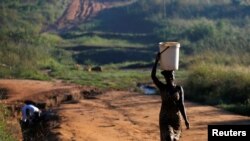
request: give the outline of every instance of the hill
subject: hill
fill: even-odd
[[[1,3],[1,29],[0,33],[1,43],[1,69],[5,66],[9,68],[24,66],[39,66],[45,68],[53,62],[58,63],[58,49],[54,46],[69,46],[78,48],[91,46],[94,52],[88,50],[88,54],[96,54],[101,51],[96,47],[113,47],[111,54],[125,52],[129,52],[132,46],[140,56],[146,56],[149,58],[141,57],[135,57],[139,55],[125,56],[125,58],[135,58],[131,61],[148,62],[153,58],[153,52],[157,51],[157,43],[161,41],[179,41],[183,47],[181,51],[184,55],[199,54],[208,50],[213,51],[234,54],[244,53],[249,51],[249,36],[246,35],[249,33],[249,2],[246,0],[227,0],[219,2],[214,0],[198,1],[190,0],[186,1],[180,0],[136,0],[121,0],[117,1],[107,0],[98,0],[94,1],[88,0],[70,0],[72,1],[61,0],[57,1],[53,0],[38,1],[28,0],[17,0],[11,1],[3,0]],[[71,54],[63,49],[59,54],[64,55],[63,64],[75,61],[86,66],[87,59],[82,60],[81,58],[88,55],[83,51],[79,51],[78,55],[73,55],[73,60],[70,59]],[[90,62],[104,65],[93,57]],[[10,56],[3,56],[7,50]],[[120,61],[113,61],[120,64],[127,59]],[[105,64],[114,63],[111,61],[104,61]],[[109,52],[109,48],[104,48],[105,52]],[[43,58],[50,58],[49,61]],[[184,66],[189,64],[184,62]],[[5,68],[6,72],[10,71]],[[135,54],[132,52],[127,54]],[[51,62],[46,64],[43,62]],[[116,60],[116,57],[111,58]]]
[[[228,0],[220,2],[210,0],[206,1],[196,1],[188,0],[190,1],[176,0],[157,0],[155,1],[151,0],[147,1],[139,0],[128,5],[121,7],[115,7],[108,10],[103,10],[90,21],[83,21],[77,24],[73,24],[71,30],[61,33],[66,39],[73,38],[78,41],[90,37],[96,38],[96,36],[103,40],[127,40],[133,43],[143,43],[146,45],[151,45],[161,41],[180,41],[184,47],[184,53],[191,54],[189,53],[200,52],[209,49],[221,50],[226,51],[231,50],[249,50],[249,48],[246,44],[247,40],[246,34],[249,29],[248,27],[249,5],[248,1],[241,1],[241,3],[236,3],[235,0]],[[240,39],[243,43],[241,45],[237,44]]]
[[[131,0],[104,0],[106,1],[101,0],[97,1],[87,0],[71,0],[67,8],[64,12],[59,18],[56,22],[55,25],[49,28],[51,30],[69,30],[73,27],[79,24],[92,20],[90,19],[97,15],[102,11],[106,9],[110,9],[115,7],[119,7],[128,5],[136,1]]]

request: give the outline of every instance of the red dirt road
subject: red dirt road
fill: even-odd
[[[126,91],[107,91],[100,95],[96,96],[96,99],[81,99],[78,103],[70,104],[61,104],[57,109],[60,117],[63,118],[59,127],[52,132],[57,133],[58,138],[63,141],[122,141],[158,141],[159,137],[158,118],[161,100],[159,96],[149,96],[138,93]],[[211,106],[205,106],[186,101],[187,114],[190,121],[190,129],[186,130],[183,125],[182,141],[207,141],[207,124],[246,124],[250,125],[250,117],[236,115]],[[0,102],[12,102],[19,100],[31,98],[35,100],[42,97],[42,94],[50,94],[49,92],[61,89],[77,93],[79,90],[88,89],[88,88],[78,86],[74,84],[69,84],[58,82],[51,82],[27,80],[0,80],[0,88],[5,88],[9,89],[9,99]]]

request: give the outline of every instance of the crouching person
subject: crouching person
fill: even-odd
[[[22,108],[22,120],[23,124],[27,125],[28,126],[35,124],[39,121],[41,113],[41,110],[33,104],[29,103],[30,102],[25,102],[25,104]]]

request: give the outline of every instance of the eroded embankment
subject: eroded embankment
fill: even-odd
[[[101,91],[93,88],[85,88],[78,86],[80,87],[62,88],[54,89],[49,91],[38,93],[37,94],[14,101],[9,102],[7,101],[0,101],[2,103],[4,103],[9,111],[10,115],[9,117],[11,126],[11,131],[15,130],[15,133],[20,140],[23,139],[26,141],[33,140],[39,141],[50,140],[59,140],[57,136],[61,133],[52,132],[52,130],[60,127],[60,118],[57,113],[57,109],[63,104],[74,103],[78,103],[82,99],[95,99],[95,96],[101,94]],[[28,101],[26,100],[33,102],[33,104],[40,108],[43,112],[41,120],[35,124],[28,126],[24,125],[21,121],[21,109],[24,104],[24,101]],[[6,88],[1,88],[0,90],[2,95],[7,98],[4,99],[7,100],[9,90]],[[17,125],[20,128],[16,128]]]
[[[100,0],[95,1],[91,0],[71,0],[68,6],[64,12],[61,17],[58,18],[58,19],[53,26],[49,27],[48,31],[49,30],[56,30],[54,29],[61,30],[66,30],[71,28],[81,23],[83,23],[90,20],[91,18],[95,16],[100,12],[106,9],[109,9],[114,7],[125,6],[133,3],[137,0]]]

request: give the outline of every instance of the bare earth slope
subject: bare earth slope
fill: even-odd
[[[108,9],[115,7],[124,6],[128,5],[136,1],[137,0],[94,0],[96,1],[90,0],[71,0],[67,8],[63,14],[57,21],[55,24],[56,25],[50,28],[65,29],[70,29],[70,28],[75,26],[80,23],[86,22],[86,21],[90,20],[90,18],[95,16],[100,12],[103,10]]]
[[[80,102],[72,104],[63,104],[57,109],[62,120],[59,128],[53,130],[61,141],[69,141],[73,140],[78,141],[153,141],[159,141],[158,117],[160,106],[160,96],[148,96],[133,92],[123,91],[109,91],[97,96],[96,99],[82,99]],[[182,139],[186,141],[207,141],[207,124],[250,124],[250,117],[247,117],[233,114],[214,107],[201,105],[186,101],[187,112],[190,120],[190,130],[183,129]],[[77,91],[80,89],[86,89],[88,88],[83,88],[74,84],[66,84],[59,82],[50,82],[27,80],[0,80],[0,88],[9,88],[9,99],[5,100],[5,102],[12,102],[23,99],[31,98],[35,99],[45,91],[48,93],[57,89],[69,89],[72,91]]]

